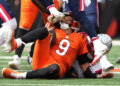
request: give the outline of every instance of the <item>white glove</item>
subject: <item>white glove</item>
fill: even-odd
[[[51,7],[47,10],[49,10],[51,14],[52,15],[48,16],[48,22],[52,23],[56,23],[58,21],[64,20],[62,19],[66,16],[64,14],[60,12],[54,7]]]

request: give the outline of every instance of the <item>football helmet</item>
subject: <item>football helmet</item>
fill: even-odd
[[[106,45],[109,50],[109,52],[112,46],[112,39],[109,35],[105,34],[98,34],[98,36],[101,42],[105,45]]]

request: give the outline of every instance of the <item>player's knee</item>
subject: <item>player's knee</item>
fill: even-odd
[[[49,33],[47,29],[45,27],[41,27],[43,28],[39,28],[41,29],[40,34],[41,32],[41,37],[40,35],[39,39],[42,40],[47,37]]]
[[[52,64],[50,67],[50,72],[51,74],[55,74],[58,73],[60,68],[59,67],[57,64]]]
[[[49,66],[49,73],[51,77],[49,78],[57,77],[60,69],[58,65],[57,64],[53,64]]]
[[[16,37],[19,38],[26,34],[27,32],[28,34],[28,31],[23,29],[24,28],[19,28],[17,31]]]

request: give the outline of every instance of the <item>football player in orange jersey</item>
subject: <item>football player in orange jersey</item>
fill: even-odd
[[[33,78],[62,78],[65,73],[69,70],[72,64],[76,57],[76,55],[79,60],[79,62],[82,70],[85,76],[85,77],[92,78],[102,78],[111,77],[114,75],[111,73],[107,73],[101,74],[99,75],[91,71],[93,70],[89,69],[91,68],[88,62],[88,58],[87,55],[88,51],[87,46],[87,38],[82,35],[84,34],[81,34],[74,32],[72,25],[73,25],[73,18],[70,16],[66,16],[59,24],[59,25],[61,29],[55,29],[56,37],[54,44],[50,47],[50,40],[49,31],[53,29],[53,27],[48,27],[50,26],[50,22],[46,24],[46,28],[44,27],[40,28],[42,29],[37,29],[31,32],[30,32],[21,38],[17,39],[14,39],[12,36],[12,31],[9,31],[8,34],[8,39],[6,43],[6,51],[9,52],[13,51],[15,48],[19,47],[23,44],[30,42],[34,40],[39,39],[37,42],[41,43],[37,46],[34,47],[36,48],[34,52],[32,65],[33,69],[33,71],[26,72],[24,73],[20,73],[12,70],[8,68],[3,68],[2,73],[4,77],[9,78],[17,79],[22,78],[30,79]]]
[[[20,15],[20,19],[19,28],[18,28],[16,37],[18,38],[21,37],[30,31],[33,24],[38,13],[40,7],[40,11],[41,11],[44,22],[44,24],[47,20],[47,17],[49,13],[49,12],[44,6],[43,4],[42,6],[42,2],[39,8],[36,7],[32,2],[32,0],[21,0],[21,6]],[[15,54],[13,58],[13,61],[11,61],[8,63],[9,67],[16,69],[19,69],[20,67],[21,62],[21,58],[22,52],[24,48],[24,45],[22,45],[22,46],[15,50]],[[50,7],[55,9],[56,6],[57,10],[59,7],[58,3],[59,4],[57,0],[54,0],[55,6],[55,7]],[[40,22],[41,25],[43,25],[43,22]]]
[[[92,0],[75,0],[77,1],[73,0],[64,0],[68,2],[68,5],[73,14],[74,18],[81,23],[82,26],[84,27],[86,28],[84,28],[87,33],[92,39],[95,51],[95,53],[94,57],[95,57],[92,63],[92,65],[96,64],[100,60],[102,56],[106,54],[108,50],[107,46],[106,46],[101,42],[97,36],[95,29],[94,24],[90,22],[90,21],[87,17],[86,13],[85,12],[85,1],[88,1],[87,4],[89,3],[90,5],[91,1]],[[57,12],[54,8],[50,8],[54,6],[53,1],[51,0],[47,1],[49,0],[32,0],[35,1],[42,1],[40,2],[44,3],[45,7],[46,7],[50,10],[51,14],[53,13],[57,15],[57,13],[55,12]],[[54,22],[58,20],[60,20],[59,17],[60,16],[56,17],[58,16],[51,16],[53,17],[49,17],[50,22]],[[92,5],[91,7],[92,9],[95,5]],[[97,4],[96,2],[98,1],[96,0],[95,1],[96,5]],[[91,12],[91,9],[90,10]]]

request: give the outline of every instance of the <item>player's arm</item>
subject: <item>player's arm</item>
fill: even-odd
[[[54,29],[53,28],[50,32],[50,46],[53,46],[55,42],[56,38],[56,33]]]
[[[77,57],[78,60],[81,68],[85,77],[88,78],[109,78],[113,77],[113,74],[109,73],[96,74],[92,69],[89,63],[89,60],[87,54],[87,53],[80,56]]]
[[[32,0],[32,1],[37,7],[41,8],[42,5],[43,7],[48,9],[50,13],[51,14],[55,14],[53,13],[57,11],[58,13],[57,9],[56,9],[54,4],[52,0]]]
[[[47,22],[45,26],[46,28],[50,33],[50,45],[51,47],[54,43],[56,39],[56,35],[55,28],[56,27],[55,24],[54,24]]]
[[[32,0],[33,3],[42,11],[48,14],[50,14],[48,10],[46,8],[41,2],[40,0]]]
[[[88,78],[97,78],[97,74],[93,72],[90,68],[89,61],[87,54],[88,53],[81,55],[77,57],[77,59],[79,62],[81,68],[85,77]]]
[[[41,4],[42,5],[49,10],[50,14],[52,14],[48,17],[48,21],[52,23],[57,23],[55,22],[60,21],[64,18],[64,14],[58,11],[55,6],[52,0],[32,0],[32,1],[37,7],[41,8]]]

